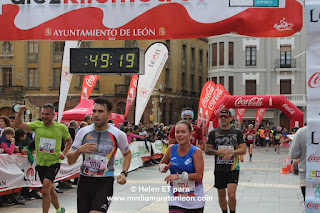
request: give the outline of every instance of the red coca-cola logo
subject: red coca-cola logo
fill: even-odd
[[[224,108],[225,110],[225,105],[223,104],[221,104],[214,112],[214,114],[217,116]]]
[[[317,72],[311,76],[308,82],[308,86],[311,88],[316,88],[320,87],[320,72]]]
[[[207,107],[209,100],[211,97],[215,88],[215,86],[210,84],[209,84],[205,91],[206,93],[202,101],[202,105],[205,109]]]
[[[295,110],[288,106],[290,105],[287,104],[283,104],[282,106],[292,115],[296,114],[295,113]]]
[[[319,203],[314,203],[311,201],[307,204],[307,208],[310,209],[319,209],[320,205]]]
[[[260,109],[258,110],[258,114],[261,118],[262,117],[265,111],[265,109]]]
[[[240,115],[244,115],[244,113],[246,109],[240,108],[242,109],[238,109],[238,114]]]
[[[240,107],[247,106],[252,107],[250,106],[255,107],[259,107],[263,105],[263,104],[262,100],[265,98],[254,97],[250,99],[244,99],[242,97],[238,98],[235,102],[235,106]]]
[[[320,156],[315,156],[313,153],[310,157],[309,155],[308,161],[311,162],[320,162]]]
[[[86,80],[86,82],[89,87],[93,87],[93,85],[97,76],[98,75],[90,75]]]

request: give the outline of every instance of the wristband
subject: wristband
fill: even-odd
[[[81,153],[77,147],[77,152],[80,156]]]
[[[160,167],[160,172],[162,172],[163,168],[167,165],[165,164],[161,164]]]
[[[181,173],[183,174],[177,174],[179,178],[179,180],[186,181],[188,181],[189,180],[188,175],[188,173],[184,171],[184,172]]]

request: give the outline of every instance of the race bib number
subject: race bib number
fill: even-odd
[[[83,165],[85,166],[84,173],[90,176],[102,176],[104,175],[104,171],[106,170],[108,165],[108,161],[109,161],[107,157],[105,157],[97,155],[90,154],[86,154],[85,157],[85,159]]]
[[[280,135],[276,135],[275,138],[276,140],[280,140]]]
[[[190,197],[194,197],[195,195],[195,181],[188,181],[178,180],[174,180],[173,183],[173,195],[175,196]]]
[[[39,152],[53,154],[55,153],[56,141],[55,139],[45,138],[41,137],[40,140],[39,148]]]
[[[253,135],[248,135],[248,140],[253,140]]]
[[[224,155],[218,155],[217,162],[217,164],[234,164],[235,160],[235,156],[233,154],[229,160],[225,160],[224,157]],[[218,150],[223,150],[228,148],[229,149],[233,152],[234,151],[234,147],[232,146],[218,146]]]
[[[266,136],[265,140],[266,138],[266,140],[270,140],[270,137]]]

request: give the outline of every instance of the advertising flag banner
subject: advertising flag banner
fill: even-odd
[[[319,37],[320,31],[320,1],[316,0],[306,0],[305,5],[306,12],[307,44],[307,72],[306,76],[307,90],[307,142],[306,165],[306,197],[305,201],[306,213],[320,212],[320,141],[320,133],[319,129],[320,123],[319,109],[320,99],[320,63],[319,59],[320,55],[320,41]]]
[[[199,101],[198,111],[197,120],[197,126],[201,127],[206,127],[210,117],[209,118],[208,111],[208,105],[213,95],[215,87],[215,83],[212,81],[207,81],[204,85],[202,89]]]
[[[255,130],[257,131],[264,115],[266,111],[266,108],[258,108],[256,113],[255,126]]]
[[[209,118],[208,119],[211,117],[214,112],[218,103],[226,94],[226,92],[224,86],[220,84],[217,84],[214,91],[211,99],[208,104],[208,114]],[[207,127],[208,129],[208,126]]]
[[[241,122],[246,110],[246,108],[238,108],[236,109],[235,122],[235,128],[240,128],[240,126]]]
[[[137,85],[138,75],[133,75],[131,79],[131,80],[128,91],[126,105],[125,112],[125,116],[123,117],[126,117],[131,106],[136,96]]]
[[[58,122],[60,122],[62,118],[62,116],[66,102],[68,93],[69,92],[70,84],[72,79],[72,75],[70,72],[70,48],[75,48],[80,47],[81,42],[79,41],[66,41],[65,44],[63,57],[62,68],[61,76],[60,91],[59,101],[58,116]]]
[[[82,88],[80,99],[80,103],[82,99],[87,99],[89,98],[92,91],[99,77],[99,75],[85,75],[83,79]]]
[[[149,47],[145,54],[145,75],[142,75],[139,77],[137,91],[136,105],[135,118],[135,124],[138,125],[148,102],[155,86],[158,80],[162,70],[168,58],[168,50],[166,46],[162,43],[155,43]]]
[[[157,40],[205,37],[233,32],[238,34],[259,37],[282,37],[292,35],[301,30],[303,19],[302,12],[303,8],[299,0],[247,0],[243,1],[235,0],[109,0],[0,0],[0,40],[144,40]]]

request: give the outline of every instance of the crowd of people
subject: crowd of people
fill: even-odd
[[[27,154],[29,162],[34,163],[33,155],[36,155],[36,169],[42,183],[42,202],[43,212],[48,212],[52,203],[58,213],[66,211],[60,206],[54,180],[59,170],[61,160],[67,157],[68,164],[74,164],[80,155],[84,156],[79,178],[74,181],[77,185],[77,204],[78,212],[107,212],[110,202],[106,202],[108,197],[112,197],[114,180],[119,184],[125,184],[131,159],[130,143],[137,141],[152,142],[159,140],[163,141],[166,152],[162,158],[145,161],[143,166],[151,166],[159,163],[159,171],[163,173],[170,171],[164,180],[171,186],[169,197],[175,198],[181,196],[195,197],[194,201],[190,202],[173,199],[169,201],[169,212],[189,212],[200,213],[204,211],[205,202],[203,198],[204,194],[202,182],[204,167],[203,154],[215,156],[215,167],[214,171],[215,181],[214,185],[218,193],[218,200],[223,213],[236,211],[236,193],[239,177],[240,165],[248,147],[250,162],[252,158],[254,145],[261,146],[266,146],[266,152],[272,144],[279,153],[280,144],[287,140],[285,136],[290,133],[285,128],[277,127],[264,129],[262,125],[256,132],[251,124],[241,130],[233,127],[233,116],[228,109],[222,110],[219,116],[219,127],[210,132],[205,139],[203,130],[192,123],[195,113],[189,108],[182,109],[181,120],[175,126],[171,125],[167,126],[163,124],[145,124],[133,125],[126,121],[116,127],[110,119],[112,103],[105,99],[96,99],[93,109],[92,116],[88,115],[81,122],[71,121],[68,126],[54,121],[55,110],[52,104],[47,104],[42,107],[40,119],[29,123],[22,123],[21,114],[28,108],[21,106],[16,116],[0,116],[0,152],[9,154],[18,153]],[[19,194],[14,194],[0,197],[2,205],[9,200],[20,203],[21,196],[35,196],[40,194],[27,190],[27,195],[23,189]],[[124,156],[121,174],[114,178],[114,157],[118,147]],[[177,190],[182,185],[188,185],[188,190]],[[296,128],[290,131],[295,132]]]

